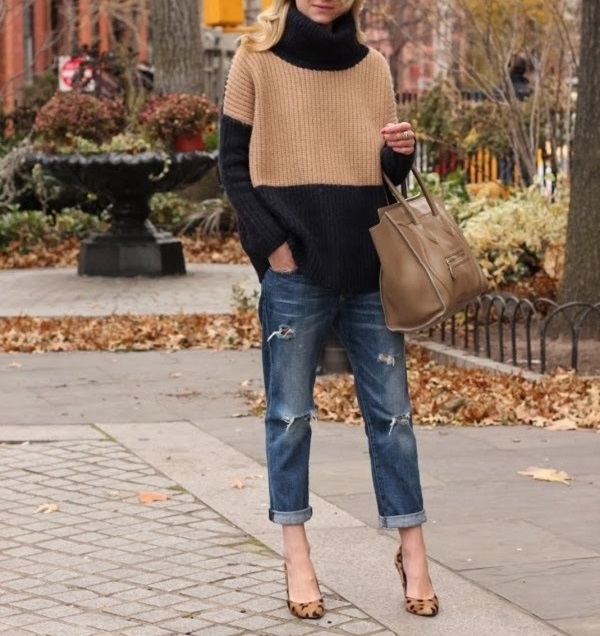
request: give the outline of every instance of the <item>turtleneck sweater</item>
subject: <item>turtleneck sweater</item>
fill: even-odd
[[[380,264],[368,229],[379,221],[377,209],[388,204],[382,178],[382,169],[397,183],[406,178],[414,157],[398,154],[385,145],[380,131],[387,123],[398,121],[389,65],[381,53],[358,42],[353,16],[348,12],[333,22],[331,30],[301,14],[292,2],[281,41],[267,51],[253,52],[240,46],[232,61],[225,88],[220,126],[219,169],[224,188],[237,215],[240,240],[261,281],[269,266],[268,256],[287,240],[299,271],[315,284],[343,293],[371,291],[378,289]]]

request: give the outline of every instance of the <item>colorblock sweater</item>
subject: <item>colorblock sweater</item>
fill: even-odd
[[[377,208],[388,204],[382,181],[382,168],[397,184],[407,176],[414,157],[396,153],[382,143],[381,128],[397,119],[393,88],[388,63],[381,54],[357,41],[354,20],[349,12],[336,20],[331,31],[300,13],[292,2],[282,39],[268,51],[252,52],[240,47],[233,58],[226,83],[220,127],[219,167],[224,188],[236,212],[241,242],[261,280],[269,266],[268,256],[287,240],[300,271],[315,284],[341,292],[377,290],[380,264],[368,229],[378,222]]]

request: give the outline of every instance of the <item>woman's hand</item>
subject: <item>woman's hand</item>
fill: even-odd
[[[401,154],[410,155],[414,152],[416,143],[415,140],[415,134],[410,123],[406,122],[391,123],[382,128],[381,133],[385,141],[386,145],[390,147],[393,151]]]
[[[296,270],[297,266],[295,262],[290,248],[287,242],[285,242],[272,252],[268,258],[271,269],[278,272],[290,272]]]

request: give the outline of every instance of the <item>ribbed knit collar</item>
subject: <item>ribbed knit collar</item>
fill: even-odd
[[[356,27],[352,13],[348,12],[336,19],[332,24],[331,30],[322,25],[311,20],[297,9],[295,2],[291,2],[283,35],[280,41],[271,49],[277,56],[294,65],[304,68],[318,70],[341,70],[351,68],[363,59],[368,53],[368,48],[357,40],[356,33]]]

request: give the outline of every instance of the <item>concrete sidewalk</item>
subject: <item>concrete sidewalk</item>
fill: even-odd
[[[552,432],[526,427],[417,429],[429,522],[426,527],[434,583],[443,607],[435,621],[410,616],[402,610],[400,584],[392,562],[396,540],[393,532],[378,530],[363,428],[341,424],[316,423],[310,474],[315,516],[308,526],[320,581],[330,610],[320,622],[297,621],[286,612],[278,528],[266,521],[266,485],[261,421],[246,415],[247,406],[238,394],[242,381],[260,389],[260,352],[220,352],[188,350],[179,352],[77,353],[0,355],[0,442],[0,633],[15,636],[26,634],[158,636],[165,634],[225,635],[404,634],[410,631],[423,636],[597,635],[600,629],[600,521],[600,435],[593,432]],[[71,270],[0,272],[0,314],[58,315],[96,310],[96,314],[130,312],[227,311],[231,303],[231,283],[242,281],[255,285],[248,267],[196,266],[190,278],[142,280],[81,279]],[[516,473],[532,466],[564,469],[574,478],[571,486],[534,480]],[[166,501],[143,504],[137,494],[149,491],[169,495]],[[55,512],[36,512],[41,504],[57,504]]]

